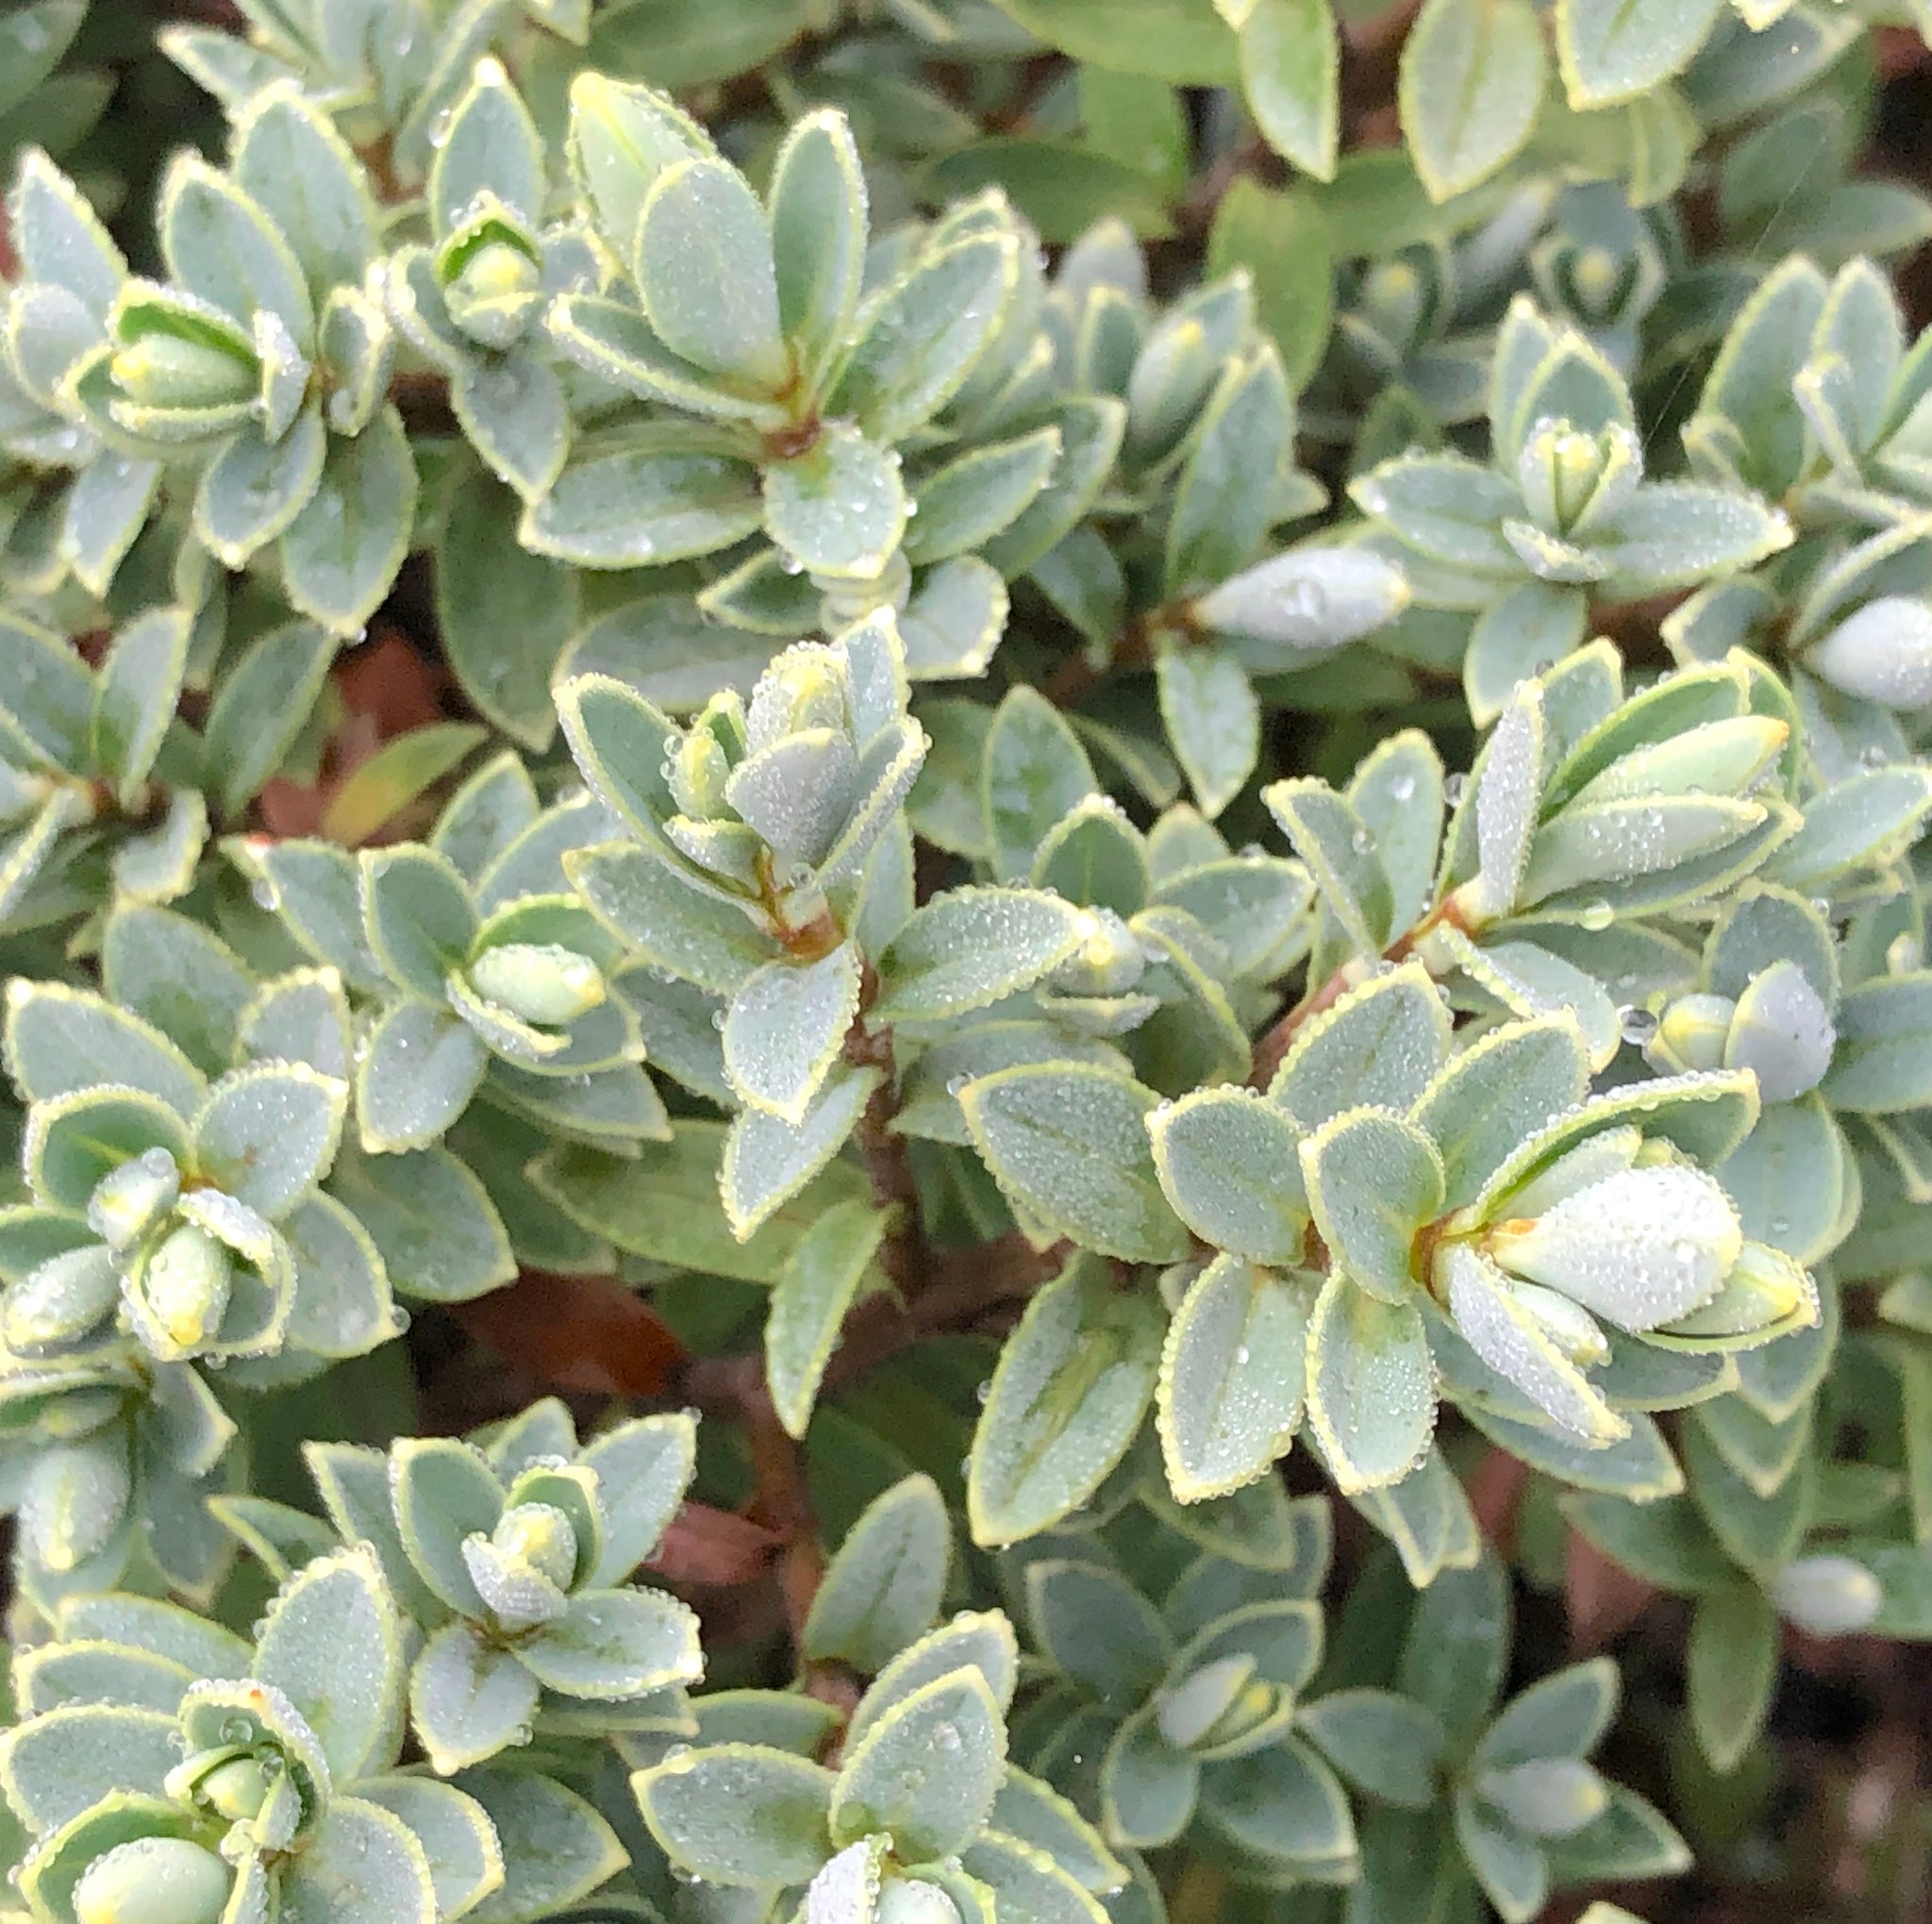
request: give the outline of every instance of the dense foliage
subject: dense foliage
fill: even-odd
[[[1932,800],[1932,334],[1915,341],[1890,269],[1932,233],[1927,196],[1860,172],[1884,60],[1911,65],[1924,0],[262,0],[169,9],[40,0],[0,13],[0,971],[7,979],[0,1231],[0,1497],[13,1519],[7,1917],[48,1924],[1457,1924],[1688,1868],[1673,1821],[1592,1762],[1619,1709],[1617,1664],[1556,1654],[1545,1599],[1592,1580],[1668,1626],[1687,1711],[1672,1768],[1716,1849],[1773,1705],[1783,1640],[1932,1638],[1932,986],[1918,844]]]

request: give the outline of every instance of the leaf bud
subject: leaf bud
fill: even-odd
[[[1876,1577],[1861,1564],[1841,1554],[1821,1554],[1796,1560],[1778,1572],[1771,1585],[1774,1603],[1784,1618],[1818,1637],[1855,1633],[1870,1625],[1884,1604],[1884,1592]]]
[[[548,1503],[526,1503],[511,1506],[501,1518],[492,1535],[493,1546],[507,1556],[523,1560],[560,1588],[567,1588],[574,1578],[579,1548],[575,1528],[564,1511]]]
[[[192,410],[219,408],[251,401],[259,387],[259,372],[251,361],[220,346],[159,331],[147,333],[117,350],[111,360],[111,375],[124,394],[134,403],[152,408]]]
[[[1239,1701],[1255,1678],[1257,1660],[1250,1654],[1235,1653],[1205,1664],[1177,1683],[1159,1692],[1155,1708],[1156,1724],[1164,1739],[1176,1748],[1184,1749],[1205,1741]]]
[[[1556,1756],[1483,1773],[1477,1782],[1479,1793],[1521,1831],[1538,1838],[1570,1836],[1603,1814],[1608,1803],[1608,1791],[1598,1772],[1582,1759]]]
[[[1724,1064],[1726,1044],[1737,1005],[1728,997],[1700,993],[1678,997],[1664,1010],[1656,1033],[1642,1050],[1649,1065],[1664,1074],[1716,1070]]]
[[[675,800],[684,815],[702,821],[715,819],[726,810],[725,787],[730,772],[730,758],[717,734],[701,715],[679,740],[669,760],[667,778]]]
[[[491,240],[472,251],[443,293],[451,318],[459,328],[485,346],[506,350],[523,337],[542,297],[539,267],[522,249],[506,240]]]
[[[164,1147],[155,1146],[121,1165],[103,1178],[88,1202],[88,1223],[114,1251],[122,1251],[133,1246],[156,1225],[179,1196],[179,1174],[172,1154]]]
[[[825,728],[843,733],[848,723],[842,663],[831,648],[816,644],[800,644],[784,650],[759,678],[749,703],[746,719],[747,745],[754,753],[787,736],[809,729]]]
[[[527,1023],[546,1027],[565,1027],[606,1000],[607,988],[598,964],[576,951],[557,944],[508,943],[485,951],[470,967],[471,981],[480,994]]]
[[[1072,957],[1053,973],[1052,986],[1065,994],[1086,996],[1119,995],[1134,987],[1146,965],[1139,944],[1120,915],[1105,908],[1083,912],[1080,946]]]
[[[1269,643],[1298,652],[1336,648],[1378,629],[1399,615],[1412,599],[1408,582],[1397,564],[1367,548],[1299,548],[1274,557],[1224,581],[1193,604],[1192,618],[1207,629]]]
[[[1604,475],[1606,449],[1598,438],[1577,429],[1566,421],[1542,420],[1536,424],[1525,443],[1519,466],[1519,477],[1527,505],[1539,526],[1551,532],[1566,532],[1577,522],[1592,498]]]
[[[1526,1224],[1506,1223],[1491,1231],[1489,1252],[1498,1264],[1520,1279],[1542,1284],[1624,1330],[1641,1332],[1687,1314],[1711,1299],[1741,1252],[1744,1238],[1732,1202],[1710,1175],[1686,1163],[1627,1169],[1585,1187]]]
[[[90,1865],[75,1888],[72,1902],[75,1924],[216,1924],[228,1899],[232,1872],[213,1851],[184,1838],[146,1837],[117,1845]]]
[[[170,1231],[139,1270],[133,1282],[147,1322],[179,1353],[187,1354],[205,1345],[219,1330],[228,1305],[233,1278],[232,1257],[223,1243],[194,1224],[180,1224]]]
[[[15,1355],[37,1356],[75,1344],[96,1330],[112,1313],[119,1297],[120,1280],[109,1251],[97,1243],[47,1258],[8,1293],[0,1317],[0,1337]]]
[[[555,1621],[563,1614],[569,1600],[562,1591],[525,1562],[503,1556],[489,1540],[478,1536],[466,1540],[462,1547],[466,1568],[488,1612],[505,1631],[517,1631]]]
[[[253,1757],[239,1757],[222,1765],[203,1779],[197,1787],[200,1798],[218,1814],[231,1820],[252,1819],[258,1815],[267,1797],[272,1780],[260,1761]]]

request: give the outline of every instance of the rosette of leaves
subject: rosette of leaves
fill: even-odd
[[[582,226],[543,225],[548,189],[545,148],[528,111],[497,59],[479,60],[470,85],[440,132],[425,191],[430,243],[403,248],[385,262],[382,276],[390,314],[411,345],[449,377],[451,406],[470,441],[495,474],[526,501],[538,501],[555,485],[569,452],[572,430],[569,396],[541,324],[552,298],[569,290],[597,293],[603,276]]]
[[[1041,1655],[1052,1670],[1058,1702],[1055,1715],[1028,1718],[1028,1732],[1055,1759],[1091,1743],[1098,1748],[1097,1790],[1103,1832],[1114,1846],[1153,1849],[1186,1835],[1202,1855],[1263,1882],[1347,1883],[1357,1875],[1355,1832],[1347,1798],[1324,1760],[1295,1732],[1299,1699],[1322,1661],[1323,1621],[1319,1604],[1298,1598],[1246,1601],[1217,1614],[1197,1588],[1180,1586],[1172,1622],[1116,1570],[1106,1564],[1043,1555],[1029,1557],[1024,1569],[1027,1621]]]
[[[581,794],[544,809],[521,761],[508,753],[485,764],[451,796],[426,844],[400,844],[357,857],[321,840],[238,838],[225,848],[302,950],[323,968],[293,971],[282,983],[275,1044],[354,1081],[358,1154],[345,1154],[334,1184],[380,1244],[402,1290],[447,1301],[476,1295],[514,1273],[507,1240],[533,1264],[595,1270],[611,1266],[608,1246],[574,1230],[529,1191],[521,1169],[554,1136],[625,1150],[667,1131],[661,1102],[639,1062],[643,1050],[613,938],[586,912],[561,865],[566,850],[607,840],[617,824],[601,805]],[[425,1189],[440,1198],[433,1233],[425,1235],[419,1202]]]
[[[1455,246],[1421,243],[1346,266],[1339,278],[1335,315],[1324,359],[1303,403],[1307,429],[1329,441],[1353,443],[1374,409],[1391,407],[1391,392],[1430,422],[1445,427],[1479,418],[1484,411],[1492,330],[1479,326],[1461,305]]]
[[[8,459],[4,491],[9,499],[0,577],[15,593],[51,594],[69,575],[91,595],[103,597],[147,517],[162,471],[153,452],[104,444],[123,439],[92,421],[75,388],[107,341],[109,315],[127,276],[125,260],[81,192],[41,149],[29,146],[12,173],[6,212],[18,265],[6,296],[0,349],[0,447]]]
[[[1070,1802],[1008,1760],[1007,1715],[1018,1681],[1018,1654],[1011,1628],[1002,1614],[966,1613],[907,1646],[879,1671],[831,1741],[834,1764],[817,1761],[829,1734],[822,1718],[780,1717],[771,1707],[748,1705],[741,1722],[751,1740],[679,1746],[631,1779],[636,1800],[673,1876],[749,1893],[746,1903],[838,1924],[878,1924],[903,1917],[1106,1919],[1103,1896],[1126,1884],[1128,1872]]]
[[[1802,256],[1781,261],[1739,312],[1710,370],[1696,411],[1682,432],[1693,463],[1715,478],[1754,483],[1785,494],[1804,527],[1885,527],[1920,519],[1932,494],[1932,470],[1923,450],[1932,411],[1919,408],[1928,387],[1923,343],[1911,343],[1890,282],[1869,259],[1855,259],[1829,279]]]
[[[1670,1824],[1641,1796],[1603,1777],[1590,1761],[1617,1708],[1616,1666],[1604,1658],[1555,1671],[1497,1709],[1512,1642],[1508,1589],[1492,1553],[1467,1569],[1448,1572],[1417,1595],[1406,1628],[1372,1649],[1359,1646],[1340,1653],[1351,1680],[1304,1707],[1302,1729],[1366,1800],[1360,1837],[1364,1878],[1394,1902],[1468,1901],[1472,1882],[1508,1924],[1525,1924],[1558,1888],[1603,1879],[1656,1877],[1688,1865],[1690,1852]]]
[[[1664,227],[1647,209],[1635,208],[1617,182],[1589,182],[1567,189],[1556,199],[1550,228],[1528,251],[1527,262],[1538,296],[1550,315],[1579,329],[1626,382],[1634,376],[1641,359],[1640,328],[1663,293],[1670,278]]]
[[[778,656],[746,702],[733,692],[718,695],[684,728],[624,684],[605,676],[579,677],[558,692],[565,729],[584,776],[634,839],[570,853],[565,865],[591,908],[648,968],[722,997],[723,1078],[741,1109],[727,1145],[723,1175],[725,1213],[741,1241],[837,1153],[881,1078],[875,1066],[842,1062],[841,1052],[860,1003],[866,959],[907,915],[909,847],[897,811],[925,755],[926,736],[908,715],[903,655],[892,616],[882,612],[848,629],[835,644],[798,644]]]
[[[355,147],[380,147],[402,186],[418,186],[426,177],[453,105],[468,83],[475,61],[526,23],[580,47],[590,28],[590,0],[467,0],[451,9],[429,0],[373,0],[350,21],[327,0],[253,0],[241,8],[246,38],[217,28],[171,24],[157,36],[162,50],[237,118],[267,89],[282,82],[298,84],[308,98],[337,120]]]
[[[136,902],[171,902],[192,886],[209,826],[195,742],[173,717],[185,677],[192,636],[192,618],[180,609],[158,609],[138,616],[120,630],[97,670],[89,667],[58,634],[22,615],[0,613],[0,928],[29,929],[68,921],[96,902],[100,877],[111,897]]]
[[[842,116],[827,110],[803,119],[783,142],[762,202],[706,132],[663,95],[585,74],[573,85],[569,149],[574,179],[610,266],[606,289],[559,298],[547,320],[558,350],[605,381],[670,410],[668,419],[614,424],[608,436],[587,443],[524,522],[525,545],[584,567],[617,568],[719,553],[761,534],[772,552],[748,558],[735,598],[783,593],[788,571],[810,576],[836,624],[908,593],[908,498],[900,445],[947,438],[931,425],[996,353],[1031,243],[1003,201],[984,197],[869,256],[866,200],[856,149]],[[1012,486],[1039,488],[1044,443],[1021,456]],[[944,556],[942,532],[924,542],[934,560]],[[997,582],[962,583],[984,601]],[[885,276],[868,289],[869,259]]]
[[[694,1427],[689,1416],[647,1416],[615,1426],[579,1449],[568,1412],[551,1400],[476,1440],[402,1438],[389,1453],[345,1445],[309,1445],[308,1461],[331,1520],[346,1541],[373,1543],[403,1608],[425,1636],[408,1675],[410,1724],[436,1771],[446,1776],[543,1736],[576,1737],[651,1730],[690,1731],[681,1686],[702,1675],[695,1614],[669,1594],[623,1582],[652,1551],[681,1500],[693,1470]],[[308,1533],[291,1512],[231,1504],[225,1511],[239,1532],[278,1555],[301,1554]]]
[[[1357,1668],[1365,1682],[1324,1694],[1303,1713],[1305,1731],[1372,1804],[1361,1829],[1365,1873],[1376,1880],[1396,1880],[1414,1901],[1435,1900],[1473,1882],[1508,1924],[1537,1916],[1553,1890],[1603,1878],[1653,1878],[1690,1862],[1683,1840],[1641,1796],[1606,1779],[1591,1761],[1617,1707],[1617,1670],[1604,1658],[1554,1672],[1497,1709],[1511,1637],[1507,1589],[1495,1559],[1489,1554],[1472,1568],[1451,1572],[1419,1596],[1392,1667],[1380,1653]],[[1451,1639],[1461,1660],[1453,1668],[1441,1661]]]
[[[5,1212],[7,1297],[0,1315],[30,1581],[51,1594],[114,1581],[140,1543],[178,1588],[202,1594],[220,1573],[221,1554],[199,1512],[202,1484],[221,1462],[237,1428],[200,1372],[226,1367],[246,1387],[291,1380],[377,1346],[399,1327],[381,1258],[348,1210],[317,1188],[332,1163],[345,1110],[346,1084],[302,1062],[250,1056],[212,1079],[166,1032],[104,997],[55,984],[16,981],[9,990],[6,1044],[8,1071],[28,1103],[23,1162],[32,1200]],[[168,993],[170,962],[202,962],[220,945],[162,911],[135,911],[108,924],[108,949],[125,987]]]
[[[950,796],[936,785],[912,804],[920,826],[979,819],[971,844],[999,885],[963,889],[919,911],[882,958],[879,1016],[891,1019],[901,1087],[893,1131],[937,1143],[977,1144],[998,1174],[1007,1127],[1000,1071],[1055,1064],[1069,1072],[1059,1093],[1077,1099],[1090,1068],[1140,1077],[1158,1090],[1185,1091],[1204,1077],[1241,1074],[1248,1056],[1247,1031],[1273,1005],[1269,985],[1303,957],[1310,932],[1312,886],[1301,863],[1251,850],[1239,854],[1191,808],[1174,808],[1146,835],[1098,787],[1085,751],[1068,725],[1028,691],[1015,691],[994,715],[974,777],[979,793]],[[941,965],[940,938],[951,926],[985,946],[986,972]],[[1030,962],[1001,955],[1030,926]]]
[[[225,1917],[312,1916],[349,1924],[445,1924],[492,1899],[490,1915],[522,1921],[586,1894],[622,1860],[614,1837],[582,1800],[548,1779],[484,1772],[468,1791],[400,1768],[408,1628],[373,1553],[365,1546],[317,1558],[281,1588],[260,1622],[253,1648],[220,1626],[150,1598],[107,1595],[75,1598],[21,1670],[31,1714],[8,1732],[0,1754],[0,1787],[36,1839],[18,1880],[32,1917],[53,1924],[213,1924]],[[530,1820],[554,1825],[548,1857],[531,1865]],[[532,1874],[556,1889],[554,1899],[530,1902]],[[525,1821],[497,1826],[506,1799]]]
[[[1776,1694],[1782,1625],[1814,1637],[1873,1634],[1913,1641],[1932,1637],[1932,1570],[1924,1550],[1924,1504],[1913,1496],[1925,1445],[1908,1413],[1924,1368],[1922,1335],[1893,1286],[1879,1301],[1895,1306],[1871,1334],[1839,1333],[1837,1292],[1826,1290],[1823,1329],[1735,1358],[1737,1369],[1690,1412],[1682,1434],[1686,1489],[1645,1506],[1606,1491],[1565,1497],[1562,1512],[1589,1541],[1650,1583],[1694,1602],[1685,1675],[1690,1727],[1701,1748],[1719,1773],[1735,1773],[1763,1732]]]
[[[108,319],[108,342],[69,382],[93,416],[152,456],[192,471],[194,535],[225,566],[238,570],[273,544],[279,588],[294,607],[339,634],[357,635],[388,590],[410,541],[418,476],[401,419],[388,398],[393,343],[389,320],[362,285],[376,250],[377,214],[363,169],[328,120],[291,86],[265,90],[236,125],[227,172],[184,155],[170,167],[157,213],[167,283],[135,279],[122,286]]]
[[[1793,530],[1783,513],[1746,491],[1684,481],[1645,481],[1645,459],[1626,389],[1610,365],[1578,333],[1547,324],[1526,299],[1517,300],[1498,334],[1491,373],[1489,466],[1451,454],[1404,456],[1383,463],[1351,487],[1356,504],[1420,560],[1407,569],[1418,599],[1427,605],[1477,609],[1464,663],[1464,689],[1478,723],[1493,719],[1514,682],[1560,660],[1583,641],[1593,597],[1629,598],[1697,584],[1757,562],[1791,544]]]

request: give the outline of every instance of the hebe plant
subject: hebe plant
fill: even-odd
[[[1690,1864],[1673,1822],[1592,1757],[1673,1791],[1699,1839],[1805,1877],[1757,1756],[1787,1637],[1932,1637],[1932,996],[1919,837],[1932,806],[1932,363],[1890,274],[1932,231],[1932,199],[1860,173],[1880,78],[1916,61],[1921,0],[244,0],[148,31],[144,8],[40,0],[0,13],[0,946],[12,1164],[0,1203],[0,1492],[13,1516],[7,1917],[42,1924],[1341,1924],[1535,1917],[1558,1889],[1627,1888]],[[1591,1581],[1633,1599],[1637,1745],[1586,1609]],[[213,103],[162,128],[107,100],[182,101],[179,70]]]

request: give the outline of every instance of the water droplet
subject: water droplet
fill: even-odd
[[[1625,1041],[1639,1047],[1645,1046],[1656,1038],[1660,1025],[1658,1016],[1649,1010],[1637,1006],[1626,1006],[1618,1012],[1621,1031]]]
[[[1469,778],[1465,773],[1455,773],[1447,777],[1444,785],[1444,799],[1449,808],[1454,809],[1461,805],[1468,792]]]
[[[1607,929],[1614,919],[1614,912],[1608,901],[1600,898],[1588,904],[1578,912],[1578,920],[1583,928],[1593,932]]]

